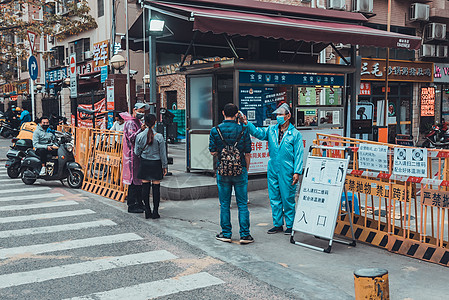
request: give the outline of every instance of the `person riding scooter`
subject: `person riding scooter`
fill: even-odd
[[[55,137],[54,133],[46,131],[49,127],[49,121],[48,117],[42,117],[39,124],[33,134],[33,145],[36,150],[36,153],[39,157],[42,163],[42,167],[38,176],[42,176],[46,175],[47,169],[46,171],[46,166],[48,154],[57,155],[58,146],[55,145]]]

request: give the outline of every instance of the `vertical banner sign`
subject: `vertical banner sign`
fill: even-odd
[[[358,161],[359,169],[366,169],[380,171],[388,171],[388,146],[386,145],[361,144],[360,144],[358,152]]]
[[[421,99],[421,116],[434,116],[435,114],[435,87],[424,87],[420,89],[422,90],[420,95]]]
[[[251,156],[251,160],[250,165],[248,171],[249,174],[262,173],[266,173],[269,159],[268,142],[266,141],[261,141],[251,136],[251,143],[252,150],[250,154]]]
[[[106,94],[107,100],[107,110],[113,110],[115,109],[114,94],[114,86],[108,86],[107,89],[107,96]]]
[[[423,177],[427,177],[427,149],[423,148],[394,148],[394,162],[393,173],[397,175],[410,176]]]
[[[101,69],[101,83],[103,83],[107,80],[108,74],[108,67],[106,66],[102,66]]]
[[[76,60],[76,54],[74,53],[72,54],[71,54],[69,59],[70,63],[70,95],[72,98],[76,98],[77,96],[77,79]]]
[[[293,230],[329,239],[333,238],[344,183],[348,166],[348,160],[336,158],[320,157],[309,156],[307,160],[303,178],[300,188],[300,192],[296,212]]]

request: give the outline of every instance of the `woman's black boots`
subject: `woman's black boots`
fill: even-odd
[[[153,208],[152,219],[156,219],[160,218],[158,211],[160,200],[160,184],[152,184],[153,190],[153,203],[154,207]]]
[[[149,203],[150,194],[151,184],[150,182],[146,183],[143,183],[142,186],[142,197],[144,201],[144,205],[145,219],[149,219],[152,215],[151,209]]]

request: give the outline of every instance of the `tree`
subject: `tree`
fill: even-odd
[[[48,42],[48,39],[55,39],[61,41],[68,37],[97,27],[96,21],[89,13],[90,9],[86,0],[57,0],[50,2],[47,0],[0,0],[0,79],[9,80],[13,77],[18,65],[18,61],[27,59],[30,53],[27,35],[27,31],[32,31],[39,35],[44,37]],[[45,59],[49,58],[50,52],[43,53]]]

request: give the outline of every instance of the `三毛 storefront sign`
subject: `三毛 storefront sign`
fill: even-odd
[[[429,62],[409,61],[393,60],[389,60],[388,77],[390,81],[417,82],[433,82],[433,63]],[[386,61],[383,59],[374,59],[362,58],[361,73],[361,80],[381,81],[385,81],[386,67]]]
[[[434,63],[434,82],[449,83],[449,64],[446,64]]]
[[[421,100],[421,116],[434,116],[435,114],[435,88],[433,87],[422,87],[421,90],[420,96]]]

